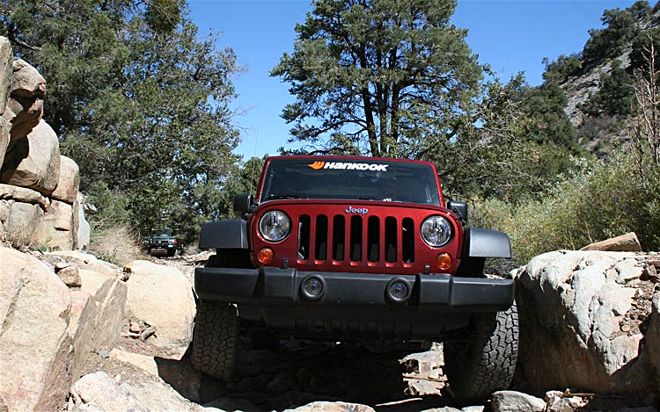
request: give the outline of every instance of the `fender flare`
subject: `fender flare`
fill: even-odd
[[[249,249],[249,243],[247,223],[244,219],[231,219],[206,223],[202,225],[200,233],[199,246],[200,249]]]
[[[509,236],[505,233],[490,229],[476,228],[469,228],[465,230],[463,255],[466,257],[481,258],[512,258],[511,245]]]

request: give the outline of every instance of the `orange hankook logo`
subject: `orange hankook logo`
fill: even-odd
[[[319,170],[323,168],[325,164],[325,162],[321,161],[315,161],[307,166],[315,170]]]

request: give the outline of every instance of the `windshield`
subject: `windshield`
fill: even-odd
[[[372,200],[439,205],[439,196],[433,169],[425,164],[394,162],[379,160],[335,160],[331,158],[327,160],[290,159],[276,159],[271,161],[265,178],[261,201],[288,198],[323,199]]]

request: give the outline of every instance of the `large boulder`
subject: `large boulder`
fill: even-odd
[[[69,334],[73,337],[75,350],[74,363],[74,376],[78,376],[93,353],[101,349],[111,350],[120,335],[127,295],[127,288],[125,283],[111,276],[87,269],[79,269],[81,284],[81,292],[90,296],[80,295],[76,296],[75,316],[69,329]]]
[[[11,140],[19,140],[27,136],[38,124],[42,118],[43,114],[43,104],[46,91],[46,84],[44,79],[36,69],[23,60],[19,59],[12,63],[12,77],[9,91],[10,95],[3,114],[4,119],[11,123]]]
[[[11,81],[12,71],[12,51],[10,42],[7,38],[0,36],[0,116],[4,113],[5,106],[7,102],[8,94]],[[2,162],[1,159],[2,154],[0,152],[0,166]]]
[[[185,353],[192,338],[192,329],[195,312],[195,303],[191,285],[183,273],[174,268],[146,261],[138,260],[127,264],[126,269],[131,273],[127,283],[128,289],[127,315],[136,320],[141,320],[156,327],[156,335],[148,340],[154,350],[154,355],[170,359],[180,359]]]
[[[646,337],[646,343],[645,347],[649,361],[656,371],[655,382],[655,393],[660,395],[660,290],[657,290],[654,295],[652,302],[652,312],[650,316],[650,320]]]
[[[29,245],[34,243],[34,232],[50,203],[49,199],[34,190],[4,184],[0,184],[0,232],[3,232],[6,238],[16,245]]]
[[[58,185],[60,170],[60,155],[58,138],[50,126],[42,120],[29,134],[26,139],[12,140],[7,151],[0,175],[0,182],[18,186],[31,188],[49,196]]]
[[[42,75],[32,66],[22,59],[18,59],[13,62],[13,73],[11,85],[11,96],[21,98],[30,98],[37,97],[43,99],[46,93],[46,82]]]
[[[89,223],[86,219],[84,213],[83,208],[78,203],[78,214],[76,234],[76,248],[82,250],[86,250],[89,248],[91,237],[91,227]]]
[[[369,406],[361,404],[342,402],[338,402],[316,401],[294,409],[288,409],[284,412],[375,412],[375,410]]]
[[[542,399],[524,393],[513,391],[505,390],[494,392],[491,396],[491,401],[490,405],[493,412],[544,412],[546,408],[546,402]]]
[[[517,296],[520,314],[521,346],[518,371],[522,374],[517,378],[536,393],[555,388],[577,388],[598,393],[653,392],[658,373],[645,356],[640,356],[646,332],[644,326],[650,312],[653,283],[645,276],[648,257],[634,253],[618,252],[558,251],[536,256],[525,268],[517,272]]]
[[[94,349],[95,320],[96,316],[96,304],[89,293],[74,289],[71,293],[71,305],[70,320],[67,331],[72,340],[74,349],[72,368],[72,375],[75,380],[80,377],[86,363]]]
[[[4,184],[0,184],[0,200],[13,200],[25,203],[38,204],[44,211],[47,210],[50,205],[50,200],[38,192],[34,190],[16,186]]]
[[[59,181],[51,196],[55,199],[60,200],[69,204],[73,204],[77,200],[80,180],[79,173],[79,167],[73,160],[65,156],[60,156],[60,168]]]
[[[10,140],[10,134],[11,126],[9,122],[0,115],[0,169],[4,161],[5,156]]]
[[[6,239],[16,246],[21,245],[27,246],[34,244],[34,232],[44,214],[42,208],[37,204],[27,203],[10,200],[0,200],[0,232],[4,233]]]
[[[101,410],[106,412],[141,411],[147,410],[141,406],[139,400],[126,389],[121,387],[111,376],[104,372],[95,372],[82,377],[74,383],[71,389],[71,393],[74,404],[79,407],[90,405],[96,406]]]
[[[595,251],[612,251],[635,252],[641,252],[642,248],[636,235],[633,231],[625,234],[612,238],[590,244],[580,249],[580,250]]]
[[[120,383],[105,372],[96,372],[84,376],[74,383],[71,390],[72,399],[75,406],[82,408],[93,406],[100,410],[108,412],[138,411],[190,411],[203,410],[205,409],[185,399],[169,386],[157,377],[146,374],[140,376],[138,372],[130,380]]]
[[[50,249],[71,250],[74,245],[74,212],[72,206],[64,202],[57,200],[53,200],[40,223],[37,227],[34,237],[37,244],[49,247]]]
[[[98,272],[110,278],[123,278],[124,276],[120,267],[108,262],[99,259],[95,256],[86,252],[62,250],[63,251],[56,251],[48,252],[46,255],[58,257],[64,259],[67,263],[76,265],[81,269]]]
[[[9,410],[59,410],[65,399],[72,381],[71,376],[71,340],[67,332],[69,318],[70,302],[69,292],[67,288],[50,268],[35,258],[12,249],[0,247],[0,323],[1,327],[0,340],[0,395]]]

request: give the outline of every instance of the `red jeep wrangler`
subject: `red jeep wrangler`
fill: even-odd
[[[517,359],[518,326],[513,280],[488,278],[483,273],[485,258],[511,258],[509,236],[496,231],[468,227],[466,203],[445,201],[434,164],[428,162],[360,157],[310,156],[268,157],[255,199],[248,195],[237,196],[233,205],[242,218],[204,224],[200,236],[200,248],[217,250],[206,266],[195,270],[195,291],[199,298],[191,360],[196,368],[220,379],[230,379],[236,360],[239,324],[297,338],[363,342],[367,348],[384,348],[390,343],[444,341],[445,369],[454,396],[461,399],[480,399],[509,386]]]

